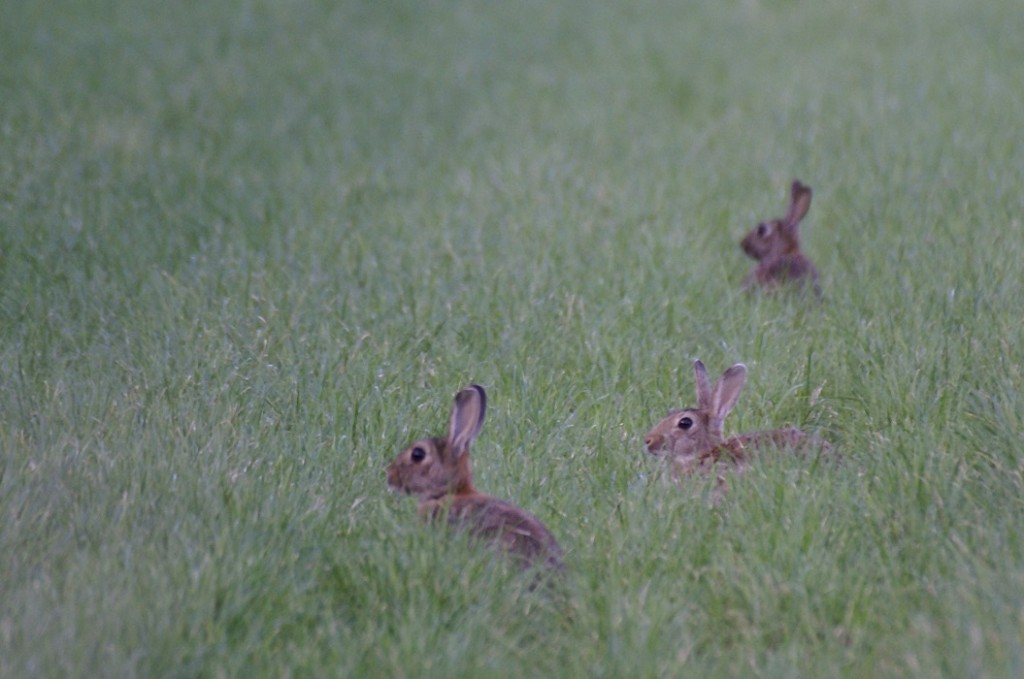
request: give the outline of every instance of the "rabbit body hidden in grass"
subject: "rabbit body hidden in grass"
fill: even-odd
[[[645,449],[652,455],[670,457],[675,477],[732,466],[741,471],[749,463],[757,452],[766,449],[791,449],[799,452],[814,449],[828,452],[832,445],[819,437],[795,428],[780,428],[743,433],[729,438],[723,436],[723,421],[735,405],[746,379],[747,368],[740,362],[726,370],[713,386],[710,382],[704,364],[696,359],[694,366],[698,406],[672,410],[645,435]]]

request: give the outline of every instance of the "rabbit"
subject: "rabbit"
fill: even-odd
[[[798,227],[810,208],[812,196],[811,188],[803,184],[798,180],[794,180],[791,186],[791,195],[789,208],[785,218],[762,222],[744,236],[740,243],[742,250],[759,264],[744,278],[743,289],[750,291],[756,287],[771,291],[786,281],[793,281],[803,286],[807,281],[811,283],[816,296],[821,297],[818,271],[810,259],[801,251]]]
[[[392,491],[416,496],[419,501],[419,514],[427,521],[446,514],[449,525],[468,530],[473,534],[504,549],[526,569],[539,563],[556,570],[563,570],[563,552],[555,537],[535,516],[510,503],[479,492],[473,485],[469,449],[483,425],[486,409],[486,392],[480,385],[471,384],[456,395],[451,412],[447,436],[426,438],[415,441],[401,452],[387,469],[387,483]]]
[[[746,378],[747,368],[740,362],[727,369],[712,388],[704,365],[699,359],[693,363],[698,403],[696,408],[673,409],[647,433],[644,440],[647,452],[656,456],[670,456],[676,478],[720,466],[735,465],[741,472],[757,450],[766,448],[819,449],[823,451],[831,450],[831,445],[822,439],[795,428],[776,429],[744,433],[725,439],[723,435],[723,421],[735,405]]]

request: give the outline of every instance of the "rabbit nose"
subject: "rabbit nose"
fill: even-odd
[[[648,452],[653,453],[662,446],[662,437],[658,435],[648,435],[645,439],[645,446]]]

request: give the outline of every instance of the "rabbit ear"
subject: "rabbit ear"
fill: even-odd
[[[795,229],[799,223],[809,211],[812,197],[812,193],[811,188],[803,184],[798,180],[794,180],[791,187],[791,200],[788,212],[784,220],[784,224],[787,229]]]
[[[710,418],[709,427],[713,435],[721,437],[723,424],[725,418],[735,405],[746,378],[746,368],[744,364],[738,363],[726,370],[716,383],[711,399]]]
[[[706,411],[710,410],[712,399],[712,391],[705,367],[700,359],[694,361],[693,365],[695,380],[698,405],[698,409],[702,411]]]
[[[473,384],[458,393],[454,400],[449,422],[448,441],[449,445],[448,450],[454,459],[461,457],[469,448],[481,429],[483,424],[486,410],[486,395],[484,390],[480,385]]]

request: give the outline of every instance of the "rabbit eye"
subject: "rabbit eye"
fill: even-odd
[[[757,228],[757,234],[762,237],[766,235],[769,230],[768,225],[764,223],[760,223]]]
[[[416,446],[411,452],[410,456],[412,461],[416,463],[422,462],[426,456],[426,451],[422,447]]]
[[[693,420],[689,417],[682,417],[678,423],[678,427],[683,430],[687,430],[691,428],[693,424]]]

